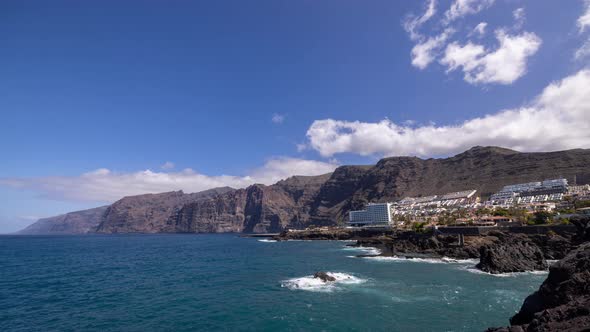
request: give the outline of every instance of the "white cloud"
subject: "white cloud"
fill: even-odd
[[[524,8],[519,8],[513,11],[513,16],[516,23],[515,24],[515,29],[521,29],[524,24],[526,18],[525,16],[525,12]]]
[[[590,0],[585,0],[584,3],[584,9],[585,11],[583,15],[578,18],[577,23],[579,30],[580,34],[584,32],[586,28],[590,26]]]
[[[407,155],[429,156],[448,155],[460,152],[477,145],[490,145],[501,146],[522,151],[545,151],[575,148],[590,148],[590,122],[587,117],[590,112],[590,70],[583,70],[562,80],[551,84],[531,103],[520,108],[508,110],[468,120],[458,125],[437,126],[431,125],[416,127],[401,126],[387,119],[376,123],[341,121],[330,119],[315,121],[308,130],[307,135],[311,147],[326,157],[341,153],[353,153],[361,155],[382,155],[386,156]]]
[[[170,170],[175,168],[175,164],[173,162],[167,161],[159,167],[163,170]]]
[[[484,83],[511,84],[526,73],[527,61],[529,57],[535,54],[540,47],[542,41],[536,34],[528,32],[517,35],[510,35],[501,29],[496,31],[496,37],[499,43],[498,48],[494,50],[487,50],[481,45],[474,44],[470,42],[464,45],[454,42],[447,46],[444,57],[439,62],[447,67],[449,72],[461,68],[464,73],[464,80],[472,84]]]
[[[424,15],[418,17],[413,15],[409,15],[403,22],[404,29],[409,33],[412,40],[418,40],[422,38],[422,37],[417,31],[421,26],[432,18],[436,13],[436,0],[428,0],[426,8]]]
[[[445,18],[444,23],[447,24],[455,20],[464,16],[469,15],[475,14],[483,10],[488,8],[494,4],[495,0],[455,0],[451,5],[449,9],[445,13]]]
[[[590,55],[590,39],[588,39],[581,47],[577,49],[574,55],[575,60],[582,60],[588,58]]]
[[[61,176],[30,178],[0,178],[0,185],[32,190],[36,191],[49,198],[82,201],[112,202],[125,196],[181,190],[188,192],[196,192],[216,187],[229,186],[236,188],[242,188],[255,183],[271,184],[293,175],[318,175],[328,173],[334,170],[338,165],[332,161],[328,162],[281,157],[268,160],[263,167],[254,170],[247,176],[233,176],[229,175],[211,176],[201,174],[189,169],[178,172],[156,172],[149,170],[127,173],[119,173],[103,168],[77,176]]]
[[[283,114],[274,113],[272,116],[271,121],[276,124],[280,124],[283,123],[285,119],[285,115]]]
[[[420,69],[425,69],[428,65],[434,61],[441,49],[446,43],[446,42],[453,33],[454,30],[448,29],[439,35],[434,37],[431,37],[419,43],[414,46],[411,52],[412,60],[412,65]]]
[[[470,36],[473,35],[477,35],[481,37],[481,36],[485,35],[487,26],[489,24],[486,22],[480,22],[473,30],[470,34]]]

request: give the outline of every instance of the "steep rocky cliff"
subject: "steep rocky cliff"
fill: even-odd
[[[109,206],[105,206],[87,210],[72,212],[62,215],[40,219],[35,223],[20,231],[18,234],[27,235],[38,235],[61,234],[82,234],[91,233],[95,231],[108,207]]]
[[[309,224],[311,207],[320,189],[330,175],[330,174],[318,176],[295,176],[270,186],[260,185],[255,185],[204,200],[198,201],[185,205],[175,218],[174,226],[175,232],[244,232],[249,233],[278,232],[286,228],[302,228]]]
[[[186,204],[219,195],[224,193],[233,191],[234,189],[227,187],[212,189],[197,193],[190,194],[186,194],[181,191],[172,192],[157,194],[149,194],[126,197],[109,206],[96,230],[99,233],[152,233],[171,232],[175,230],[170,227],[169,219],[173,216]]]
[[[480,195],[487,197],[507,184],[563,177],[573,182],[574,176],[578,183],[590,183],[590,150],[581,149],[543,153],[523,153],[496,147],[476,147],[450,158],[424,159],[413,157],[395,157],[382,159],[374,166],[341,166],[331,174],[310,177],[296,176],[269,186],[254,185],[244,189],[234,190],[230,188],[215,189],[201,193],[189,194],[178,192],[144,195],[124,198],[109,207],[96,230],[104,233],[135,232],[277,232],[287,228],[303,228],[309,225],[331,225],[345,223],[349,210],[363,208],[367,202],[395,201],[406,196],[420,196],[472,189],[477,189]]]

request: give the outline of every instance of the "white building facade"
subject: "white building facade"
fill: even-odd
[[[349,223],[353,226],[359,226],[382,225],[388,225],[392,223],[391,211],[392,203],[369,203],[365,210],[354,211],[350,211],[349,216]]]

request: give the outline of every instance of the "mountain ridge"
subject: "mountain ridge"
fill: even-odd
[[[575,178],[581,183],[590,183],[590,149],[577,149],[548,152],[520,152],[504,148],[477,146],[449,158],[388,157],[380,160],[374,165],[340,166],[331,173],[315,176],[294,176],[270,185],[256,184],[242,189],[216,188],[199,193],[186,194],[180,191],[126,197],[108,206],[95,230],[99,233],[188,233],[241,232],[248,233],[277,232],[289,228],[304,228],[310,225],[331,225],[342,224],[346,219],[348,211],[364,207],[369,202],[395,201],[407,196],[423,196],[471,189],[475,189],[485,198],[507,184],[542,180],[549,178],[564,177],[571,181]]]

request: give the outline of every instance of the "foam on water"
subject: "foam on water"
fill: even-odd
[[[372,247],[345,247],[341,249],[343,250],[350,251],[359,251],[366,255],[379,255],[382,253],[381,252],[378,248]]]
[[[262,242],[269,243],[273,243],[278,242],[277,240],[267,239],[260,239],[257,241]]]
[[[338,285],[346,285],[361,284],[367,281],[365,280],[346,273],[338,272],[327,272],[328,275],[335,278],[336,280],[332,282],[324,282],[318,278],[314,278],[313,275],[285,280],[281,282],[281,287],[287,288],[293,290],[302,290],[316,292],[331,292],[342,289]]]
[[[374,257],[362,257],[364,258],[377,261],[405,262],[421,263],[440,264],[467,264],[472,265],[477,264],[480,260],[472,259],[468,259],[462,260],[445,257],[439,258],[410,258],[395,256],[378,256]]]
[[[503,278],[504,277],[513,277],[525,275],[545,275],[549,273],[549,271],[543,271],[545,270],[537,271],[515,272],[508,273],[494,274],[489,273],[478,269],[472,266],[473,267],[466,267],[462,268],[462,269],[471,273],[478,274],[480,274]]]

